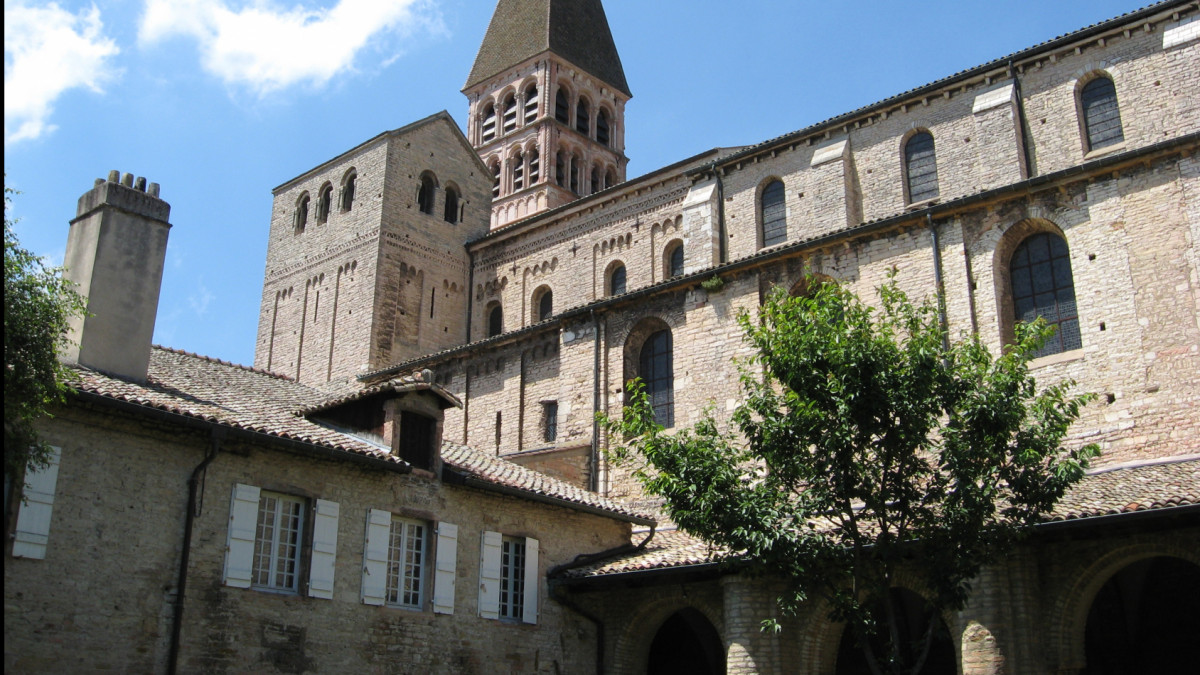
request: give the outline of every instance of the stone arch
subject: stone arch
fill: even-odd
[[[531,310],[530,323],[536,323],[548,319],[553,315],[553,292],[551,288],[548,284],[542,284],[533,291],[530,304]]]
[[[605,269],[602,277],[603,285],[603,296],[619,295],[628,291],[628,269],[622,260],[617,259],[609,262]],[[619,285],[614,277],[620,275]]]
[[[725,632],[723,618],[719,612],[705,603],[692,603],[685,597],[669,597],[651,601],[642,605],[636,609],[625,623],[624,629],[616,636],[614,647],[615,657],[613,667],[613,672],[644,672],[650,652],[651,645],[658,630],[672,615],[684,610],[690,610],[702,616],[716,631],[722,639],[721,644],[723,649]]]
[[[1123,126],[1120,115],[1120,96],[1116,86],[1117,82],[1112,72],[1104,67],[1096,67],[1080,75],[1074,83],[1073,96],[1076,108],[1078,125],[1083,154],[1107,148],[1121,148],[1124,141]],[[1089,130],[1084,97],[1085,89],[1094,84],[1099,84],[1097,80],[1107,80],[1112,90],[1112,100],[1114,105],[1117,131],[1120,139],[1110,139],[1100,144],[1094,145],[1094,140]]]
[[[1071,251],[1070,242],[1066,234],[1056,223],[1044,218],[1035,217],[1020,220],[1010,226],[999,235],[994,248],[992,264],[995,298],[999,331],[1002,344],[1011,344],[1014,338],[1015,313],[1012,298],[1012,281],[1010,271],[1010,264],[1014,253],[1020,244],[1033,235],[1047,233],[1061,237]],[[1072,268],[1076,267],[1072,260]]]
[[[1087,564],[1082,565],[1066,578],[1072,581],[1060,588],[1050,608],[1047,625],[1050,649],[1059,671],[1078,672],[1086,666],[1085,637],[1088,615],[1099,591],[1114,575],[1130,565],[1147,559],[1159,557],[1178,558],[1200,567],[1200,550],[1179,543],[1140,542],[1112,550]]]
[[[683,275],[686,252],[684,248],[684,241],[680,238],[674,238],[664,246],[662,256],[662,263],[663,278],[668,279]],[[674,264],[678,262],[678,267]]]
[[[355,167],[349,167],[343,174],[341,181],[341,194],[339,200],[339,210],[342,212],[348,212],[352,210],[354,201],[356,196],[357,182],[357,171]]]

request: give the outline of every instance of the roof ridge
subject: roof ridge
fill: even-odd
[[[230,361],[177,348],[154,344],[151,348],[166,352],[191,357],[211,363],[222,365],[288,382],[295,382],[295,379],[289,376],[252,366],[248,366]]]

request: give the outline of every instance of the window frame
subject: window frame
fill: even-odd
[[[309,531],[311,518],[309,513],[311,506],[306,498],[290,494],[266,490],[261,490],[259,494],[259,505],[255,520],[255,534],[250,587],[254,590],[281,594],[298,595],[302,590],[302,584],[308,565],[306,558],[310,540]],[[297,508],[294,516],[298,522],[294,527],[287,530],[295,539],[289,544],[294,550],[291,556],[282,558],[278,554],[281,532],[278,522],[286,515],[278,509],[271,518],[273,527],[269,543],[264,540],[263,526],[266,500],[273,500],[278,504],[289,504]],[[290,573],[278,571],[277,567],[280,561],[291,561],[291,585],[279,582],[277,575],[282,574],[286,577]],[[270,551],[266,556],[268,564],[265,568],[261,566],[264,544],[269,544]],[[263,573],[269,577],[266,582],[261,581]]]
[[[498,610],[500,620],[524,622],[524,617],[527,544],[524,537],[504,535],[501,539],[501,556],[499,601]]]
[[[1081,79],[1077,87],[1076,98],[1080,131],[1084,154],[1107,152],[1124,147],[1125,139],[1123,124],[1120,112],[1120,104],[1115,85],[1115,81],[1109,73],[1100,71]],[[1089,115],[1096,107],[1110,101],[1104,99],[1088,100],[1089,91],[1102,86],[1102,80],[1107,83],[1112,112],[1111,116],[1102,117],[1104,110],[1097,110],[1096,119],[1090,119]],[[1096,138],[1101,130],[1092,128],[1093,123],[1112,122],[1114,118],[1118,138],[1109,139]]]
[[[542,409],[542,440],[546,443],[557,443],[559,405],[557,400],[541,401]]]
[[[663,256],[663,273],[664,279],[672,279],[684,276],[686,267],[686,260],[683,240],[675,239],[668,243]]]
[[[772,177],[762,183],[759,195],[758,206],[760,249],[782,244],[788,240],[786,186],[780,177]],[[777,194],[778,202],[774,201]]]
[[[341,194],[339,200],[339,212],[346,213],[352,211],[354,202],[356,197],[357,175],[356,169],[350,168],[344,175],[341,184]]]
[[[428,215],[434,215],[436,208],[437,179],[429,172],[423,172],[419,178],[419,187],[417,197],[418,210],[422,213]]]
[[[1012,318],[1011,326],[1024,319],[1020,310],[1022,300],[1029,299],[1033,304],[1029,309],[1033,310],[1035,319],[1040,317],[1056,328],[1055,332],[1033,356],[1038,358],[1066,353],[1082,349],[1082,328],[1080,324],[1078,300],[1074,284],[1069,245],[1065,237],[1052,231],[1041,230],[1029,233],[1015,241],[1011,252],[1007,257],[1007,285],[1009,310]],[[1037,304],[1039,296],[1053,296],[1055,316],[1052,320],[1043,312],[1044,306]],[[1049,286],[1040,285],[1034,269],[1037,264],[1046,264],[1050,273]],[[1047,258],[1043,260],[1034,260],[1033,246],[1042,239],[1046,240]],[[1062,296],[1069,292],[1069,302],[1074,314],[1062,314],[1059,309],[1064,300]],[[1029,292],[1018,295],[1018,278],[1027,276]],[[1064,266],[1067,284],[1059,284]],[[1061,242],[1061,252],[1055,253],[1055,242]],[[1026,256],[1025,260],[1019,259],[1023,252]]]
[[[926,129],[917,129],[905,138],[902,148],[905,202],[909,205],[923,203],[940,197],[940,185],[937,168],[936,141],[932,133]],[[913,187],[919,187],[915,180],[923,180],[921,192],[915,192]],[[928,149],[914,146],[924,143],[928,138]],[[933,170],[924,170],[930,166]],[[932,189],[926,186],[931,183]]]
[[[655,422],[667,429],[675,426],[674,409],[673,335],[669,328],[663,328],[648,334],[638,350],[637,375],[641,381],[654,413]],[[657,364],[661,361],[665,372],[659,373]],[[655,397],[661,395],[662,400],[656,402]]]
[[[430,538],[431,525],[427,521],[391,514],[391,519],[387,549],[387,560],[384,603],[387,607],[422,611],[428,599],[429,573],[433,567],[430,563]],[[410,552],[407,545],[409,541],[408,533],[413,526],[423,528],[417,538],[420,544],[420,559],[415,566],[418,572],[415,602],[404,602],[399,599],[402,595],[411,591],[403,587],[402,582],[407,582],[411,578],[406,569],[412,564],[407,561],[392,557],[401,553],[406,555]],[[402,539],[400,548],[396,547],[398,535]],[[396,533],[398,524],[401,532]]]
[[[333,188],[331,182],[326,182],[321,188],[318,193],[316,221],[318,225],[327,223],[332,209],[332,196]]]
[[[608,297],[613,297],[624,294],[628,292],[628,273],[627,268],[622,261],[614,261],[609,267],[605,280],[605,287]]]
[[[486,325],[486,338],[496,337],[503,334],[504,330],[502,304],[498,301],[494,301],[487,306],[485,317]]]

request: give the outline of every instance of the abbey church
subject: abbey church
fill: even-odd
[[[624,467],[611,464],[596,412],[619,413],[627,381],[641,377],[663,427],[687,428],[708,408],[726,417],[741,397],[734,357],[749,355],[736,316],[756,310],[774,288],[802,294],[809,273],[839,282],[868,300],[890,273],[911,297],[940,299],[951,334],[977,333],[995,354],[1012,340],[1014,323],[1043,316],[1058,332],[1030,367],[1040,384],[1071,379],[1097,396],[1072,428],[1068,444],[1098,443],[1104,454],[1014,553],[977,578],[969,607],[944,617],[926,672],[970,675],[1180,672],[1196,664],[1200,561],[1200,5],[1166,0],[775,138],[736,148],[716,148],[632,179],[626,175],[626,105],[633,95],[600,0],[499,0],[464,88],[469,112],[464,130],[444,111],[379,134],[274,188],[254,366],[243,366],[151,344],[170,225],[169,189],[114,170],[81,196],[65,261],[90,308],[73,327],[73,394],[43,429],[53,460],[6,489],[5,670],[9,672],[790,673],[828,675],[867,672],[847,632],[816,602],[763,633],[760,622],[775,615],[777,580],[744,576],[712,548],[673,528]]]

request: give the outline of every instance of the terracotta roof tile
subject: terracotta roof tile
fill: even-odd
[[[1052,522],[1087,519],[1103,516],[1200,504],[1200,454],[1128,465],[1102,468],[1092,471],[1069,491],[1046,520]],[[727,551],[713,547],[699,539],[678,530],[657,533],[646,549],[618,556],[563,573],[565,578],[582,578],[695,566],[716,562],[727,556]]]
[[[177,350],[156,347],[152,350],[147,382],[142,384],[119,379],[82,367],[75,368],[72,386],[78,391],[230,427],[320,446],[333,450],[371,457],[403,466],[408,464],[375,443],[322,425],[296,414],[297,410],[315,408],[329,401],[328,393],[267,372]],[[595,510],[606,511],[619,516],[647,519],[618,501],[605,498],[491,455],[455,443],[444,443],[443,460],[453,468],[463,471],[483,481]]]

